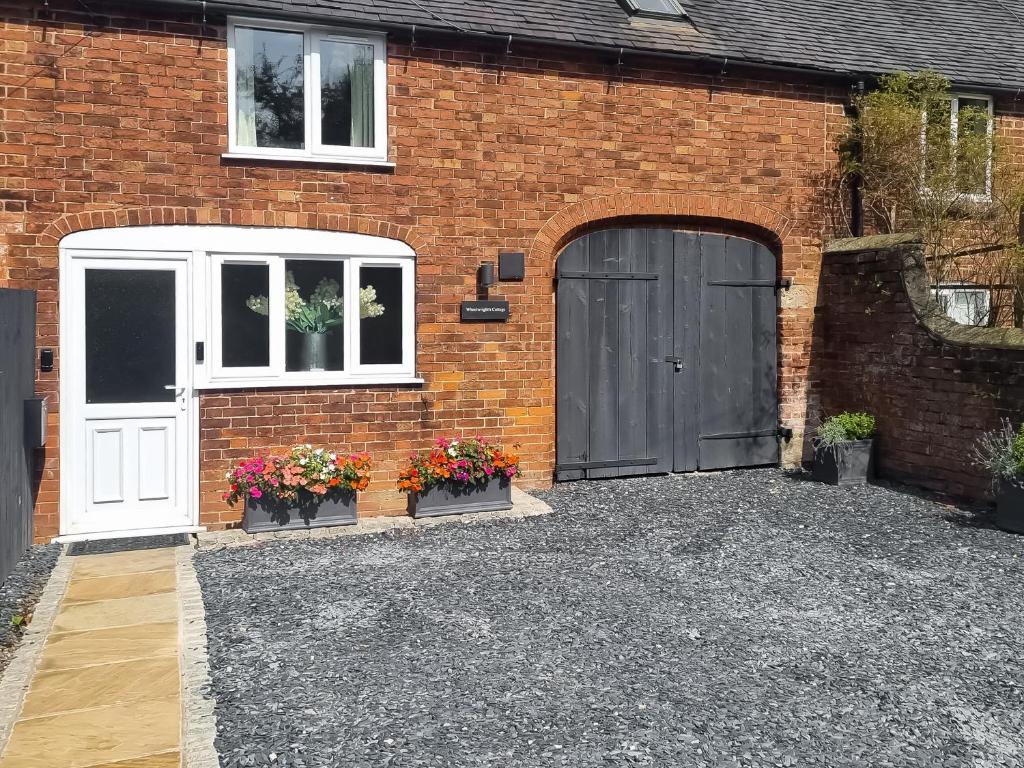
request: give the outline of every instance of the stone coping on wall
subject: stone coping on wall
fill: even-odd
[[[888,250],[897,250],[900,256],[901,272],[906,292],[918,322],[932,337],[941,342],[957,346],[999,349],[1024,349],[1024,329],[966,326],[952,321],[931,294],[930,285],[924,263],[920,236],[915,233],[886,234],[836,240],[824,246],[824,254],[849,254]]]

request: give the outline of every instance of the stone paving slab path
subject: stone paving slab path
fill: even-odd
[[[182,713],[180,662],[180,609],[176,586],[177,552],[172,548],[72,557],[70,578],[0,761],[0,768],[177,768],[181,765]]]

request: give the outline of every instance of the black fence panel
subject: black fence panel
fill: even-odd
[[[33,537],[32,519],[34,494],[33,481],[33,450],[27,447],[25,436],[25,401],[34,395],[35,330],[36,324],[36,296],[35,291],[0,289],[0,585],[30,545]]]

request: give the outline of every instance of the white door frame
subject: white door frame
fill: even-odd
[[[59,257],[59,444],[60,497],[59,501],[60,541],[70,541],[183,532],[204,531],[199,525],[199,416],[198,394],[194,386],[194,298],[192,294],[194,263],[192,251],[147,251],[65,248],[61,247]],[[73,261],[82,259],[101,261],[105,259],[118,262],[148,260],[176,261],[185,264],[185,317],[178,320],[186,323],[186,365],[179,375],[186,388],[186,417],[187,433],[182,467],[185,473],[185,502],[189,524],[175,527],[145,528],[99,533],[70,534],[73,506],[80,501],[83,489],[75,489],[75,474],[69,469],[75,461],[83,461],[84,457],[75,456],[76,432],[80,418],[78,403],[84,383],[84,370],[76,370],[72,353],[72,326],[81,296],[76,296],[71,278]]]

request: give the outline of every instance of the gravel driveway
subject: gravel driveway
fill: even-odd
[[[1024,754],[1024,539],[974,524],[970,515],[888,488],[835,489],[772,470],[562,485],[543,496],[557,514],[525,521],[447,525],[399,534],[297,542],[201,553],[195,558],[206,601],[222,766],[529,768],[551,766],[908,766],[1021,766]]]

